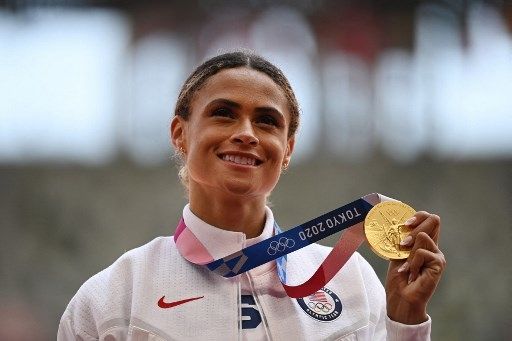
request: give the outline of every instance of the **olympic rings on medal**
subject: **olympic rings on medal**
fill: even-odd
[[[274,255],[278,252],[282,252],[286,250],[285,249],[289,248],[293,248],[295,246],[295,242],[293,239],[289,239],[285,237],[281,237],[278,241],[275,241],[275,240],[271,242],[267,251],[268,255]]]

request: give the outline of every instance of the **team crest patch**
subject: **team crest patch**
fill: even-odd
[[[297,299],[299,306],[311,317],[322,322],[327,322],[335,320],[341,315],[342,309],[342,304],[338,296],[330,290],[324,287],[313,294],[309,296]]]

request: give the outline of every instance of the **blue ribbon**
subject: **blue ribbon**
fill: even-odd
[[[309,221],[295,227],[283,233],[278,225],[274,223],[275,235],[258,243],[243,249],[221,259],[215,260],[205,265],[211,270],[225,277],[232,277],[240,274],[273,260],[276,260],[278,273],[282,283],[286,283],[286,255],[350,227],[358,223],[363,221],[370,210],[373,206],[365,200],[361,198],[339,208],[335,209]]]

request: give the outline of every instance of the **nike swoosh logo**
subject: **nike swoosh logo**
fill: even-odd
[[[169,302],[169,303],[164,301],[165,297],[165,295],[159,299],[158,304],[159,307],[165,309],[175,307],[185,303],[203,298],[205,296],[195,297],[173,302]]]

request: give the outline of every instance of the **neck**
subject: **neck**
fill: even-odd
[[[210,190],[204,191],[200,189],[191,189],[189,192],[190,208],[193,213],[201,219],[211,225],[226,230],[245,233],[247,238],[253,238],[259,236],[262,232],[266,221],[265,210],[266,198],[256,197],[247,198],[246,196],[228,194],[220,193],[215,190]]]

